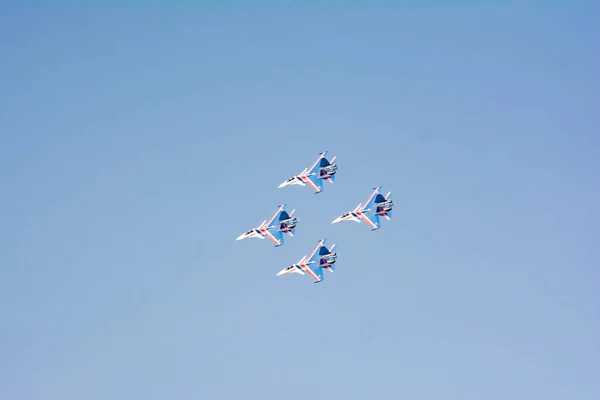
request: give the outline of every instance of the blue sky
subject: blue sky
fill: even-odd
[[[595,399],[600,398],[599,221],[600,69],[598,5],[591,2],[426,4],[278,5],[173,5],[3,6],[0,14],[2,141],[0,162],[2,239],[0,294],[0,397],[6,399],[310,399]],[[398,202],[393,219],[375,233],[361,223],[330,224],[331,220],[363,201],[378,184]],[[308,253],[322,236],[338,246],[338,268],[317,286],[307,276],[274,274]],[[298,211],[298,233],[279,248],[260,240],[234,241],[237,236],[268,218],[284,202]],[[319,195],[298,186],[277,190],[279,183],[309,166],[323,149],[338,157],[338,180]]]

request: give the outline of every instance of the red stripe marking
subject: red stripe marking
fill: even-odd
[[[359,217],[362,219],[374,228],[377,228],[377,226],[366,216],[361,212],[358,212]]]
[[[271,233],[264,228],[261,228],[261,232],[265,234],[265,236],[266,236],[275,243],[279,245],[281,244]]]
[[[301,176],[302,180],[311,186],[318,192],[322,191],[309,179],[309,178],[305,176]]]
[[[305,264],[301,264],[301,265],[305,271],[311,275],[316,281],[320,281],[321,279],[306,265]]]

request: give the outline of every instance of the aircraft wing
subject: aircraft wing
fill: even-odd
[[[306,259],[307,264],[308,263],[312,261],[318,261],[319,256],[318,251],[325,243],[327,239],[325,238],[320,240],[319,240],[317,245],[314,249]]]
[[[318,268],[317,262],[313,264],[307,265],[306,269],[305,271],[315,280],[314,284],[315,283],[321,282],[324,278],[323,273],[323,269],[319,267]]]
[[[370,211],[375,209],[375,200],[376,196],[379,192],[380,186],[376,187],[375,187],[367,200],[362,208],[361,211],[366,212]]]
[[[283,204],[278,206],[278,210],[275,213],[264,225],[267,228],[271,226],[272,226],[273,221],[278,220],[279,220],[279,217],[286,206],[286,204]]]
[[[310,175],[305,179],[307,179],[307,183],[315,190],[315,193],[320,193],[323,189],[323,180],[316,175]]]
[[[273,242],[276,248],[277,247],[283,245],[284,241],[282,232],[278,231],[271,231],[271,230],[264,227],[260,229],[261,233]]]
[[[325,159],[327,155],[328,151],[325,151],[321,153],[320,152],[319,156],[312,166],[307,170],[307,175],[316,174],[318,177],[318,171],[321,166],[321,161]]]
[[[373,211],[364,212],[361,217],[361,218],[371,226],[372,230],[376,230],[380,228],[381,226],[379,215],[376,214],[375,210],[371,210]]]

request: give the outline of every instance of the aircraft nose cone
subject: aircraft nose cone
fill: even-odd
[[[332,224],[338,223],[342,221],[342,218],[340,217],[337,218],[332,221]]]
[[[239,236],[236,238],[236,242],[237,241],[245,239],[246,235],[247,234],[243,234]]]

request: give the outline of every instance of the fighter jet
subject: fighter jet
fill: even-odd
[[[343,221],[351,220],[359,223],[362,221],[366,222],[371,227],[373,231],[378,229],[381,227],[380,216],[390,220],[392,213],[392,208],[396,203],[390,199],[391,191],[384,197],[383,195],[379,193],[380,186],[374,188],[370,196],[364,205],[364,207],[361,202],[353,211],[348,212],[332,221],[333,224]]]
[[[323,180],[326,180],[332,184],[335,180],[335,175],[339,165],[333,163],[336,157],[332,157],[331,161],[327,161],[327,151],[324,152],[320,153],[318,158],[310,169],[305,168],[300,174],[292,177],[279,185],[280,188],[292,185],[297,185],[306,186],[306,184],[310,185],[315,191],[315,194],[320,193],[323,189]]]
[[[297,273],[303,275],[307,273],[318,283],[324,279],[323,274],[323,269],[328,269],[331,273],[335,269],[334,265],[338,256],[333,250],[335,247],[335,243],[328,249],[325,244],[327,239],[323,237],[318,243],[316,247],[308,257],[304,256],[299,262],[288,267],[276,274],[279,276],[290,273]]]
[[[256,228],[252,229],[237,237],[237,241],[253,237],[264,239],[266,237],[273,241],[275,245],[274,247],[278,247],[284,244],[283,233],[285,233],[290,236],[294,236],[295,229],[298,221],[297,218],[292,216],[296,210],[295,209],[289,214],[285,211],[286,203],[278,206],[278,210],[268,222],[265,220],[261,225]]]

